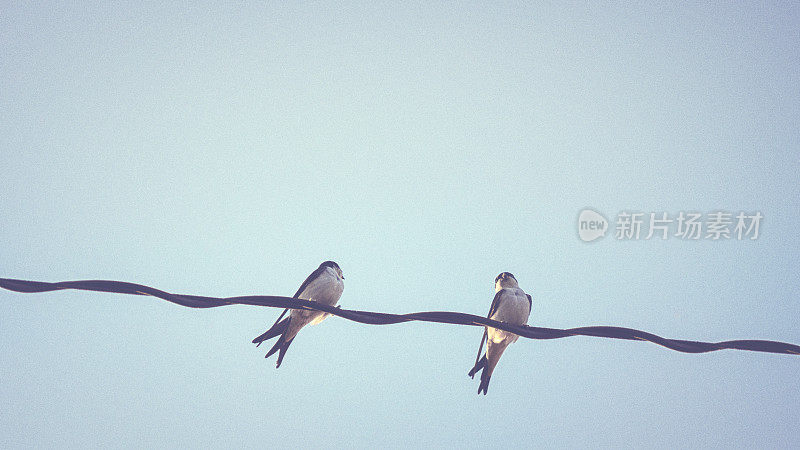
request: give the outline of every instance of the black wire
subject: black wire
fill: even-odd
[[[514,333],[520,336],[533,339],[554,339],[572,336],[587,336],[652,342],[676,351],[688,353],[702,353],[725,349],[733,349],[785,354],[800,355],[800,346],[783,342],[763,340],[737,340],[712,343],[664,338],[644,331],[621,327],[599,326],[559,329],[509,324],[470,314],[440,311],[397,314],[342,309],[311,301],[284,296],[244,296],[223,298],[176,294],[168,293],[151,287],[127,282],[100,280],[67,281],[53,283],[0,278],[0,287],[13,291],[25,293],[36,293],[68,289],[152,296],[183,306],[197,308],[209,308],[237,304],[323,311],[356,322],[375,325],[385,325],[413,321],[419,321],[478,326],[486,325]]]

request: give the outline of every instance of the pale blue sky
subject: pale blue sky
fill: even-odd
[[[800,343],[798,262],[800,210],[800,9],[796,4],[720,5],[709,2],[659,6],[606,3],[464,5],[431,3],[175,4],[3,3],[0,10],[0,276],[37,280],[112,279],[138,282],[173,292],[203,295],[290,294],[323,259],[337,260],[346,276],[342,307],[402,313],[445,309],[484,315],[492,301],[494,276],[509,270],[535,299],[530,325],[550,327],[613,325],[640,328],[666,337],[703,340],[762,338]],[[731,351],[689,356],[646,343],[587,338],[516,342],[501,360],[486,397],[476,395],[478,382],[467,377],[482,333],[479,328],[413,323],[376,328],[334,318],[301,332],[278,371],[250,341],[269,326],[280,311],[240,306],[197,311],[149,298],[69,291],[28,296],[0,290],[0,443],[4,447],[328,447],[485,446],[683,448],[800,447],[799,357]],[[587,205],[613,220],[618,212],[760,211],[765,217],[757,241],[579,241],[575,221]]]

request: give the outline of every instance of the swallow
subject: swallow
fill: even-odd
[[[519,325],[526,325],[532,308],[532,298],[520,288],[514,276],[508,272],[502,272],[495,278],[495,289],[496,293],[493,300],[487,318],[494,320]],[[486,395],[492,374],[502,354],[509,345],[517,340],[519,336],[513,333],[486,326],[481,341],[475,365],[468,374],[472,379],[478,371],[482,370],[478,394],[482,393]],[[487,341],[487,352],[481,357],[484,341]]]
[[[286,308],[270,329],[252,341],[258,346],[264,341],[280,335],[278,340],[265,356],[266,358],[279,351],[276,368],[279,368],[287,350],[300,329],[309,324],[314,325],[319,323],[331,314],[319,311],[299,309],[292,309],[288,318],[281,320],[290,308]],[[342,294],[344,276],[338,264],[332,261],[325,261],[305,279],[293,297],[317,302],[332,306],[336,305]]]

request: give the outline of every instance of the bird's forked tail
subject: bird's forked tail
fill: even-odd
[[[489,383],[494,370],[500,358],[507,347],[511,342],[507,340],[497,343],[490,340],[487,343],[487,349],[486,354],[476,366],[476,369],[480,363],[483,370],[481,374],[481,381],[478,390],[478,395],[482,392],[486,396]]]
[[[287,340],[286,335],[287,331],[290,331],[291,316],[281,320],[282,314],[273,326],[264,333],[253,340],[253,343],[260,345],[263,341],[268,340],[276,336],[279,336],[278,340],[268,352],[265,357],[266,358],[270,357],[273,353],[279,352],[276,368],[279,368],[286,352],[293,340],[294,336]],[[296,330],[292,333],[296,335]]]
[[[475,366],[468,372],[468,376],[469,376],[474,379],[475,374],[481,370],[486,367],[487,359],[485,355],[477,361],[476,362]]]
[[[269,351],[266,355],[265,358],[269,357],[276,352],[279,352],[277,361],[276,368],[279,368],[286,352],[293,341],[293,339],[285,340],[285,334],[282,334],[277,341]]]

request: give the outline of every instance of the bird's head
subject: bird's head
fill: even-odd
[[[495,282],[495,293],[504,288],[513,288],[518,287],[518,283],[513,274],[506,272],[502,272],[496,277]]]
[[[341,269],[336,262],[330,261],[325,261],[319,266],[321,267],[328,268],[332,270],[339,278],[343,280],[344,278],[343,273]]]

